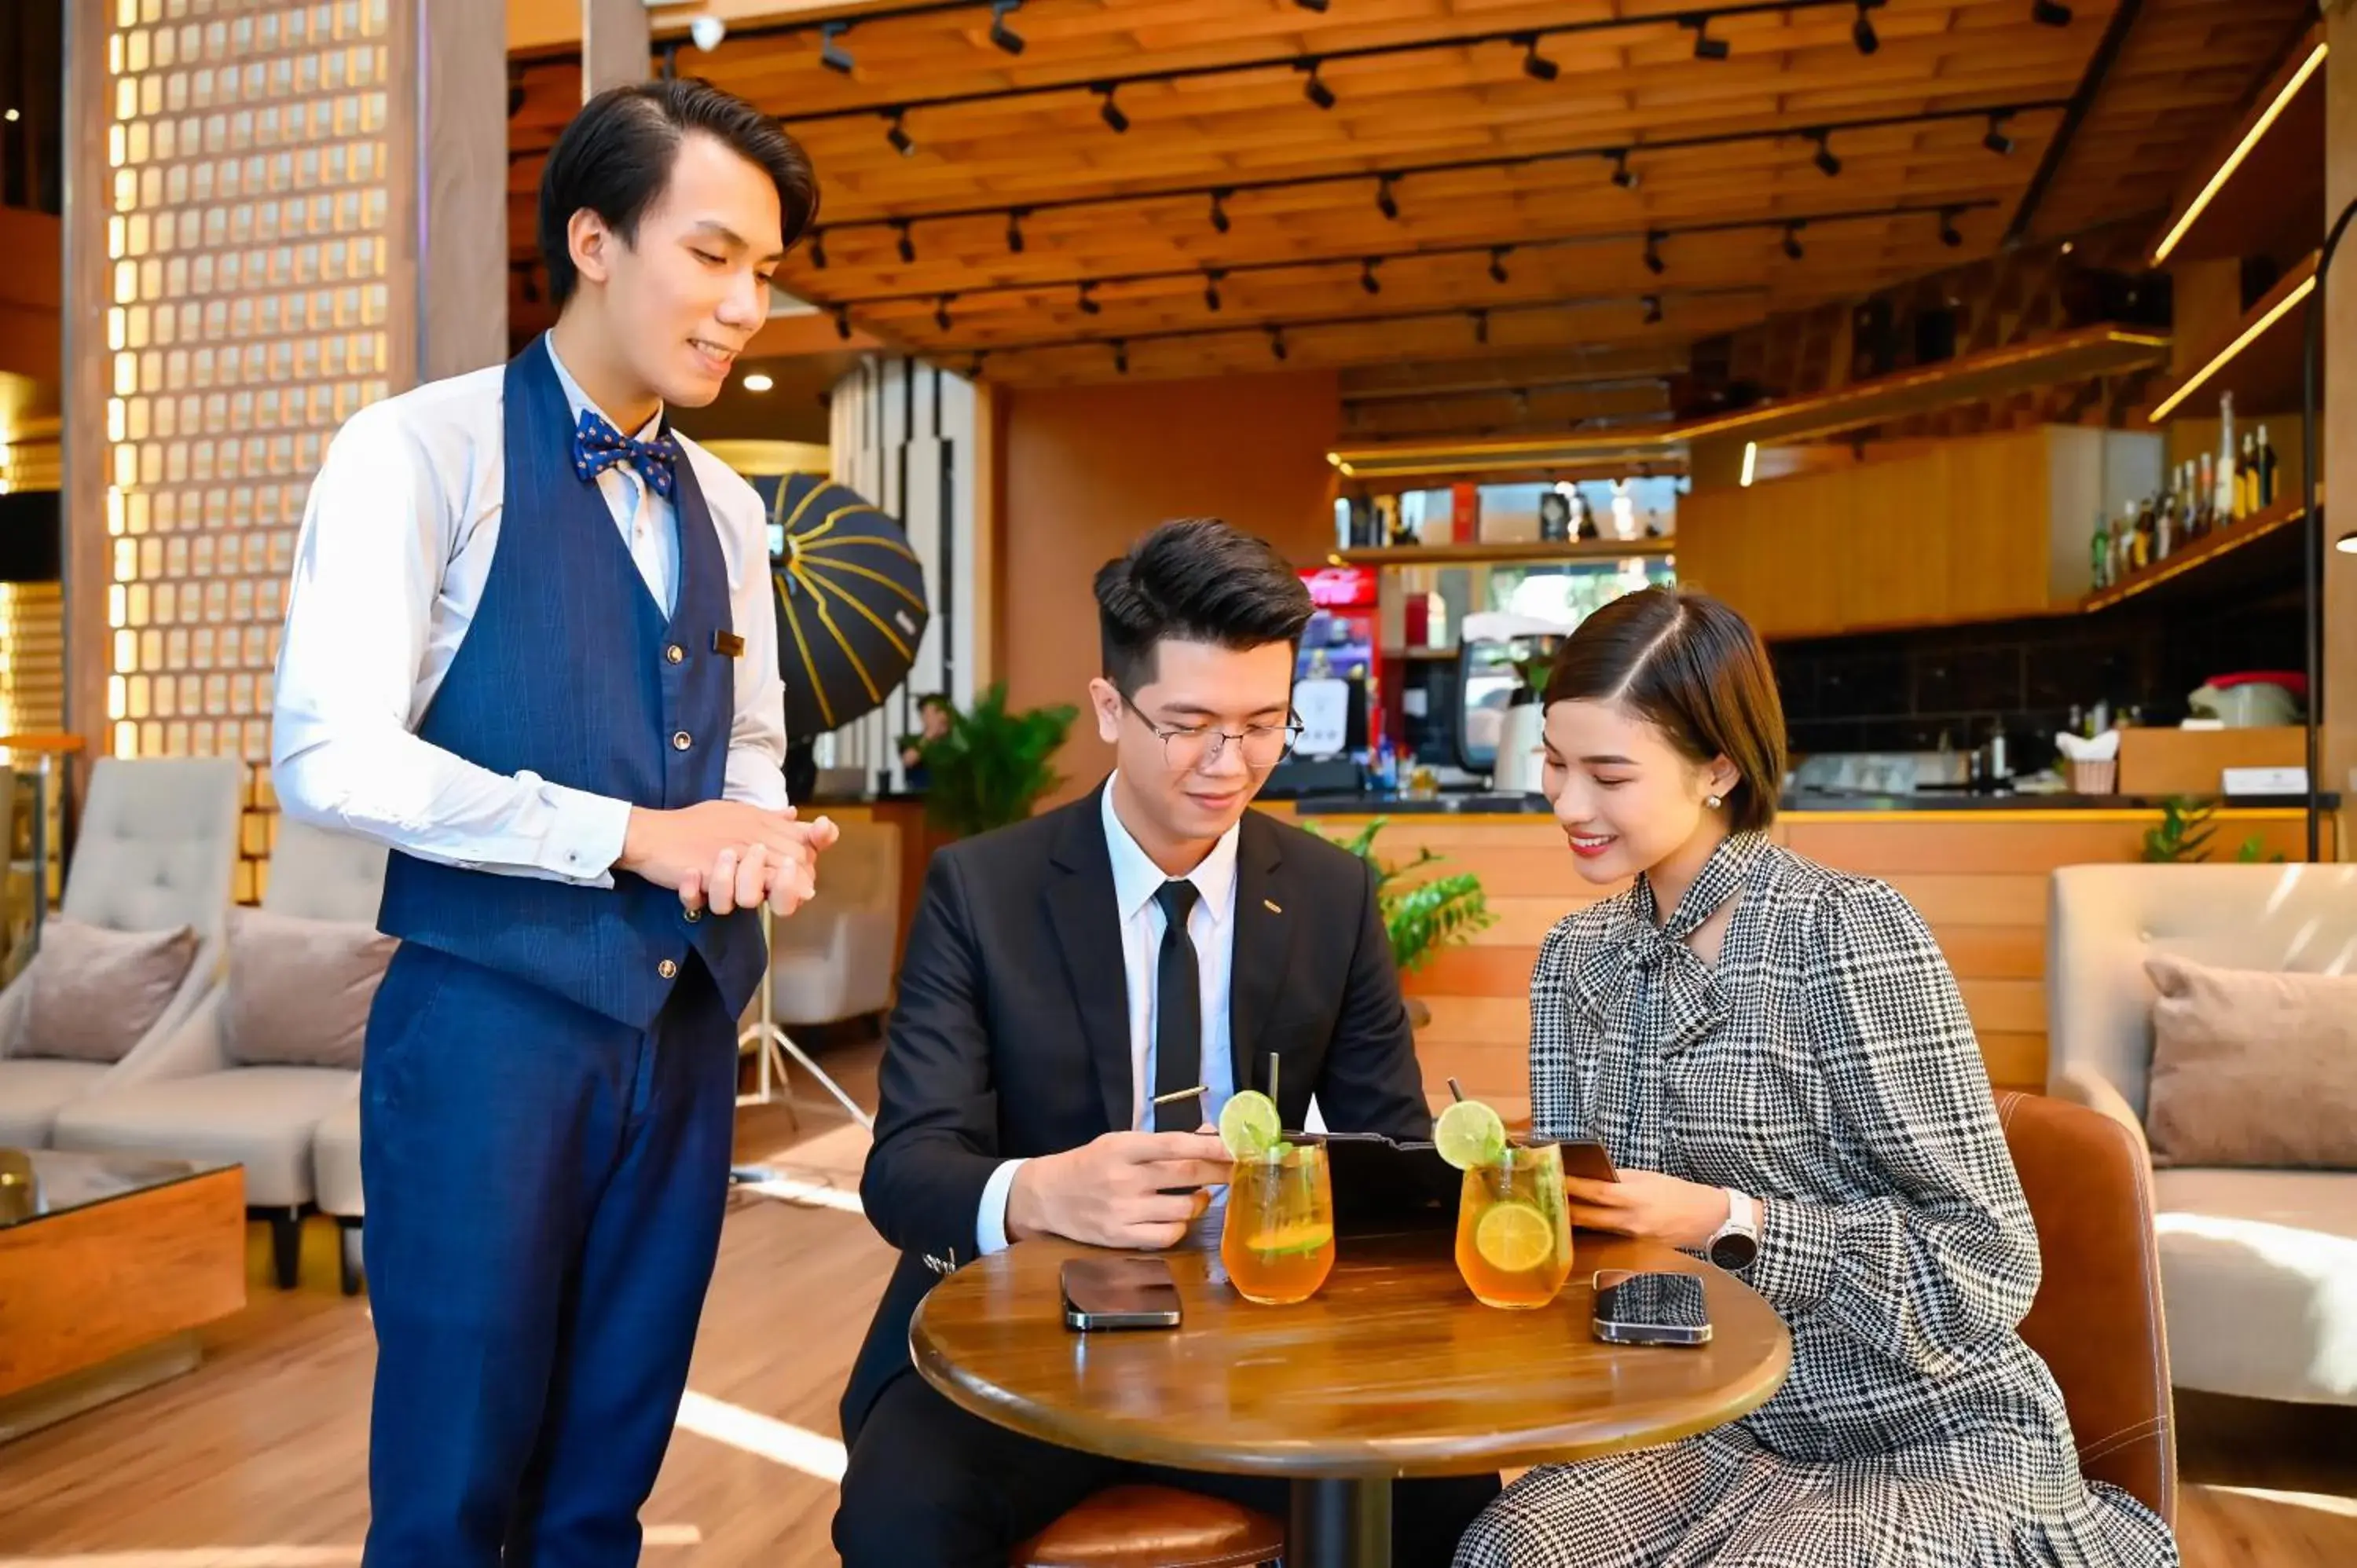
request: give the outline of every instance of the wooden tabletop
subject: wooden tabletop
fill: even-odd
[[[1765,1403],[1786,1376],[1792,1348],[1785,1326],[1759,1294],[1736,1278],[1661,1245],[1578,1232],[1572,1279],[1549,1307],[1529,1312],[1493,1310],[1473,1300],[1457,1273],[1445,1235],[1343,1241],[1334,1272],[1317,1296],[1294,1308],[1252,1305],[1228,1285],[1214,1249],[1187,1246],[1168,1254],[1183,1303],[1179,1329],[1074,1333],[1062,1323],[1059,1265],[1092,1250],[1059,1240],[1028,1241],[963,1268],[936,1286],[912,1320],[911,1348],[919,1371],[955,1403],[998,1424],[1060,1445],[1127,1460],[1224,1473],[1345,1477],[1460,1474],[1595,1456],[1662,1444],[1721,1425]],[[1635,1348],[1601,1344],[1591,1334],[1592,1273],[1599,1268],[1655,1268],[1703,1274],[1715,1337],[1701,1348]]]

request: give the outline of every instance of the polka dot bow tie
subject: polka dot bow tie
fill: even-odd
[[[573,441],[573,461],[577,476],[586,483],[593,483],[605,467],[626,463],[637,468],[655,494],[669,499],[675,486],[675,467],[682,456],[677,440],[666,434],[643,443],[624,435],[596,412],[585,409],[581,413]]]

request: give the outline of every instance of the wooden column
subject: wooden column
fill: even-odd
[[[651,48],[646,0],[582,0],[582,84],[584,102],[607,88],[643,81],[649,76]]]
[[[275,822],[269,781],[271,686],[288,575],[311,476],[334,432],[360,408],[425,379],[497,361],[504,354],[503,8],[476,0],[362,0],[349,5],[262,0],[199,17],[174,0],[76,0],[67,7],[65,295],[64,486],[70,725],[98,756],[230,755],[247,764],[249,785],[238,896],[258,897]]]
[[[2357,530],[2357,225],[2337,253],[2324,289],[2321,384],[2319,483],[2340,477],[2340,490],[2327,496],[2324,518],[2324,602],[2322,786],[2341,793],[2340,843],[2347,844],[2357,827],[2357,557],[2333,549],[2336,538]],[[2346,0],[2328,0],[2326,223],[2357,195],[2357,6]]]

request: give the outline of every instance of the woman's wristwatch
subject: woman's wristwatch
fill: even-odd
[[[1748,1195],[1728,1187],[1728,1218],[1706,1242],[1706,1253],[1715,1265],[1731,1272],[1738,1272],[1751,1265],[1759,1251],[1760,1221],[1760,1206]]]

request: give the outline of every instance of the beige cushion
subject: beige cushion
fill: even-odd
[[[222,1071],[99,1090],[60,1109],[51,1132],[51,1147],[71,1150],[134,1152],[237,1164],[243,1167],[245,1202],[251,1207],[292,1208],[313,1200],[312,1133],[321,1118],[357,1095],[357,1079],[348,1072],[294,1067],[240,1067]]]
[[[312,1149],[314,1189],[317,1207],[325,1213],[343,1219],[364,1216],[365,1207],[360,1153],[361,1108],[357,1094],[349,1097],[314,1128]]]
[[[2357,1404],[2357,1176],[2317,1171],[2177,1168],[2155,1172],[2156,1221],[2172,1381],[2179,1387],[2271,1400]]]
[[[241,1064],[330,1068],[356,1071],[361,1068],[370,1008],[396,943],[366,923],[311,919],[258,908],[233,908],[228,926],[229,977],[223,1000],[222,1037],[229,1058]]]
[[[2199,1166],[2314,1167],[2357,1171],[2357,978],[2311,973],[2218,969],[2179,957],[2156,956],[2144,965],[2155,987],[2153,1054],[2147,1128],[2156,1164]]]
[[[59,916],[44,922],[39,947],[24,980],[29,991],[21,1049],[28,1055],[107,1064],[117,1062],[156,1024],[179,991],[198,949],[198,935],[191,926],[152,931],[117,930]]]

